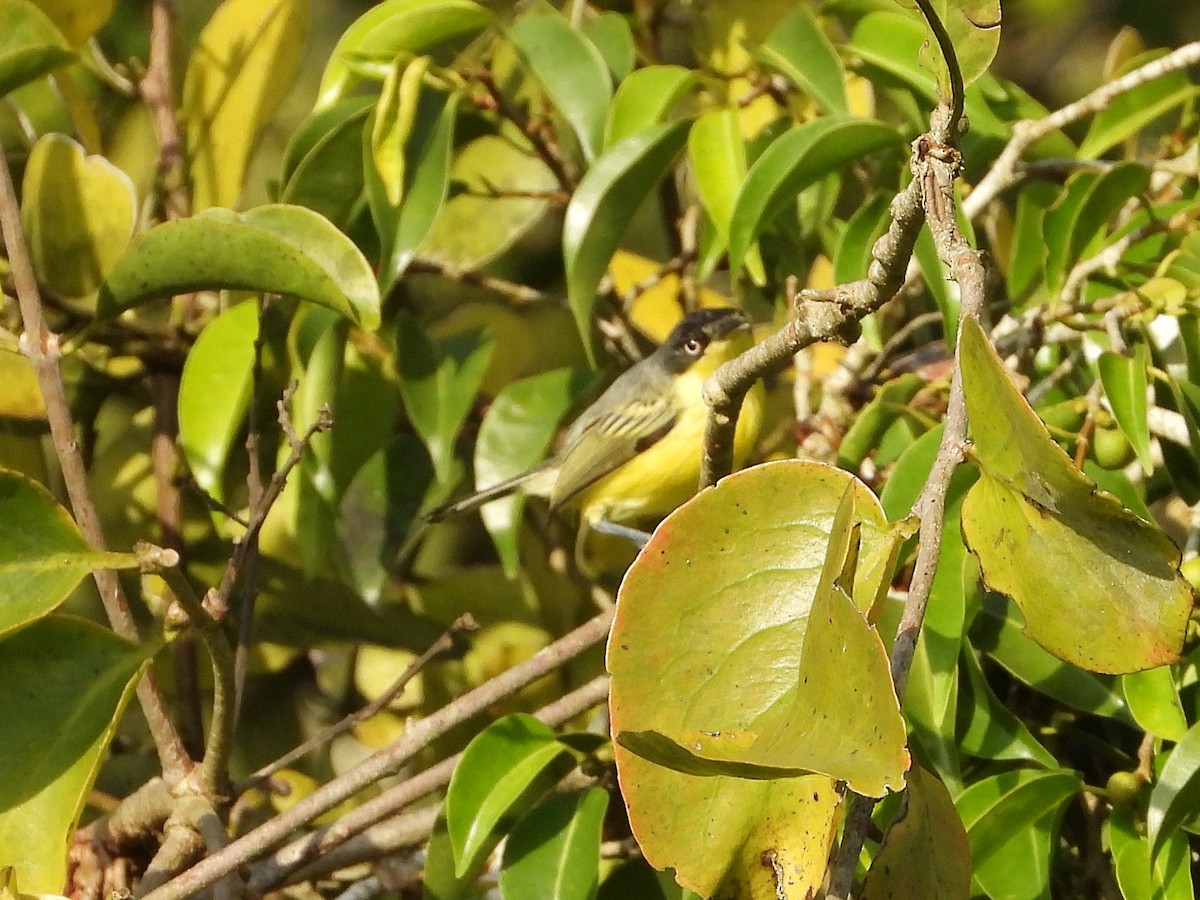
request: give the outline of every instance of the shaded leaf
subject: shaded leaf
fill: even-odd
[[[50,616],[4,638],[0,644],[0,721],[4,721],[5,739],[0,745],[0,764],[6,774],[0,781],[0,844],[8,859],[21,862],[21,887],[30,892],[55,892],[66,882],[68,846],[116,724],[148,657],[148,649],[133,646],[100,626],[72,617]]]
[[[22,626],[48,613],[61,603],[84,577],[96,569],[137,567],[137,561],[132,554],[94,551],[83,538],[72,519],[43,486],[17,473],[0,469],[0,635]]]
[[[987,760],[1030,760],[1048,768],[1057,768],[1057,761],[1036,739],[1021,720],[997,698],[988,683],[972,650],[968,648],[962,655],[962,663],[969,687],[969,699],[963,703],[966,717],[966,728],[961,737],[960,746],[965,753]]]
[[[627,18],[616,11],[604,11],[593,17],[586,18],[582,25],[583,33],[603,57],[614,81],[620,83],[632,74],[637,61],[637,50],[631,27]]]
[[[958,900],[969,895],[971,875],[969,841],[953,801],[945,786],[934,776],[915,765],[909,772],[905,806],[901,815],[893,820],[866,876],[862,895],[865,900],[885,900],[920,897],[926,900]]]
[[[596,895],[599,879],[600,845],[603,822],[608,803],[608,792],[601,788],[591,788],[585,791],[553,795],[537,805],[515,825],[506,842],[499,880],[502,897],[506,900],[524,900],[535,897],[541,900],[589,900]]]
[[[250,159],[263,128],[292,87],[292,77],[298,68],[308,27],[309,4],[303,0],[225,0],[202,30],[196,50],[190,56],[184,82],[182,106],[186,125],[187,149],[195,210],[236,205]]]
[[[74,57],[64,36],[41,10],[27,0],[0,0],[0,96],[5,95],[71,61]]]
[[[1193,725],[1169,753],[1151,792],[1146,819],[1151,861],[1161,853],[1168,836],[1188,817],[1194,814],[1200,801],[1200,725]]]
[[[1130,357],[1110,352],[1103,353],[1096,363],[1106,396],[1111,406],[1114,418],[1136,453],[1143,470],[1148,475],[1153,472],[1148,421],[1148,377],[1149,355],[1145,345],[1139,344],[1134,347],[1134,355]]]
[[[223,209],[210,209],[194,217],[160,224],[139,238],[113,268],[101,289],[97,316],[105,319],[151,299],[200,290],[239,289],[292,295],[323,305],[369,329],[378,326],[380,300],[374,274],[358,248],[323,216],[306,208],[279,204],[258,207],[242,214]]]
[[[567,121],[575,134],[586,158],[591,161],[599,154],[603,141],[603,133],[612,97],[612,82],[605,59],[591,42],[558,14],[529,15],[516,23],[508,34],[525,65],[537,79],[554,105]]]
[[[362,159],[364,126],[373,104],[370,98],[358,97],[344,100],[313,113],[295,132],[285,151],[280,202],[307,207],[319,213],[344,230],[362,205],[365,180],[364,167],[355,161]]]
[[[1179,551],[1161,531],[1124,509],[1114,497],[1097,492],[1093,483],[1076,469],[1011,382],[977,322],[966,322],[961,339],[964,390],[974,437],[974,457],[983,475],[964,501],[963,524],[969,546],[979,558],[987,584],[1014,597],[1026,619],[1026,632],[1058,657],[1097,671],[1120,672],[1147,668],[1177,660],[1191,604],[1191,589],[1178,571]]]
[[[845,89],[845,70],[833,45],[825,34],[819,21],[807,7],[800,6],[780,22],[765,42],[754,49],[755,55],[765,63],[783,74],[808,94],[827,114],[845,114],[849,112]]]
[[[674,162],[686,138],[690,121],[680,121],[657,126],[630,136],[609,149],[592,165],[573,195],[567,209],[562,241],[567,277],[569,302],[585,344],[591,354],[591,315],[595,304],[596,288],[628,224],[631,210],[636,209]]]

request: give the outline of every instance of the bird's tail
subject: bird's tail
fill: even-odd
[[[424,519],[432,524],[453,516],[473,510],[494,500],[499,499],[519,489],[524,489],[526,493],[542,496],[548,496],[553,486],[557,470],[548,464],[543,464],[477,492],[439,506],[425,515]]]

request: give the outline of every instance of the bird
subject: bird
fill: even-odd
[[[557,452],[529,470],[440,507],[427,514],[426,521],[435,522],[471,510],[516,491],[548,498],[551,511],[569,505],[576,507],[586,528],[631,536],[638,533],[626,526],[667,515],[697,492],[708,409],[702,397],[702,384],[718,367],[754,345],[750,322],[741,310],[726,307],[700,309],[685,315],[654,352],[621,374],[570,426]],[[745,461],[757,438],[763,415],[764,388],[757,382],[746,395],[735,432],[734,459],[738,467]]]

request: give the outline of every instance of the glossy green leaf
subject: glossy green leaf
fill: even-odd
[[[1176,742],[1182,740],[1188,728],[1185,714],[1180,699],[1172,667],[1163,666],[1121,676],[1123,694],[1133,717],[1144,730],[1163,739]]]
[[[931,232],[927,224],[920,229],[914,249],[914,256],[919,265],[931,295],[942,319],[942,331],[948,347],[953,348],[958,328],[960,301],[957,282],[949,278],[949,272],[939,255]]]
[[[586,347],[591,348],[591,317],[595,302],[597,286],[628,224],[631,210],[636,209],[673,164],[685,141],[690,123],[685,120],[657,126],[626,138],[609,149],[592,165],[573,195],[567,209],[563,233],[563,251],[568,283],[568,299]]]
[[[738,195],[730,226],[729,261],[731,273],[738,274],[753,241],[789,203],[794,203],[796,195],[803,189],[831,172],[839,171],[847,163],[886,147],[900,145],[900,135],[892,128],[875,121],[840,117],[825,117],[795,127],[772,142],[752,166]]]
[[[409,124],[409,134],[402,148],[394,148],[403,155],[404,163],[399,168],[402,180],[399,189],[400,202],[394,203],[391,198],[392,189],[378,166],[378,160],[364,159],[366,192],[381,244],[381,261],[379,271],[380,292],[385,296],[390,293],[411,262],[418,246],[429,233],[445,201],[449,188],[451,161],[457,113],[457,95],[444,95],[439,92],[419,91],[418,98],[413,99],[412,120]]]
[[[0,0],[0,96],[5,95],[71,61],[74,56],[64,36],[44,13],[28,0]]]
[[[579,370],[557,369],[513,382],[496,396],[483,418],[476,443],[474,463],[476,487],[483,489],[529,469],[545,457],[560,424],[578,400],[586,379]],[[481,516],[495,544],[505,570],[511,578],[517,570],[517,532],[525,497],[519,492],[482,507]]]
[[[1065,189],[1061,191],[1056,202],[1043,215],[1043,240],[1045,247],[1045,281],[1051,292],[1056,292],[1062,287],[1070,265],[1070,241],[1076,220],[1099,176],[1095,172],[1083,171],[1073,174],[1068,180]]]
[[[553,771],[554,763],[570,756],[566,747],[558,742],[552,730],[531,716],[523,714],[513,714],[493,723],[474,737],[455,769],[446,796],[446,820],[456,863],[456,874],[460,876],[473,865],[493,830],[546,771]]]
[[[884,695],[861,701],[863,674],[829,666],[816,680],[839,679],[804,712],[792,708],[814,685],[802,686],[802,651],[837,512],[847,489],[851,490],[860,537],[854,596],[860,610],[872,607],[882,581],[890,582],[896,535],[884,520],[873,495],[845,471],[812,463],[789,461],[763,465],[732,476],[682,506],[660,526],[622,582],[607,666],[613,677],[610,707],[613,733],[644,732],[719,740],[718,732],[732,743],[749,738],[763,726],[793,710],[797,727],[812,726],[811,737],[786,758],[767,761],[807,769],[815,751],[834,753],[840,741],[859,747],[858,729],[892,729]],[[642,760],[617,743],[618,770],[634,833],[652,866],[677,868],[680,883],[708,897],[724,880],[760,873],[763,849],[788,847],[788,828],[803,828],[802,845],[821,857],[816,866],[818,884],[833,810],[830,780],[814,776],[764,781],[717,775],[689,775]],[[825,602],[840,620],[860,614]],[[820,735],[827,726],[839,736],[827,743]],[[817,786],[818,802],[798,799]],[[743,764],[758,765],[764,761],[741,756]],[[661,798],[674,798],[666,809]],[[791,872],[790,859],[780,861]]]
[[[874,243],[886,231],[891,219],[890,212],[891,197],[885,192],[879,192],[857,209],[848,221],[833,258],[835,283],[848,283],[865,277],[871,262]]]
[[[506,900],[524,900],[535,897],[541,900],[589,900],[596,895],[599,877],[600,845],[603,822],[608,803],[608,792],[601,788],[591,788],[585,791],[553,795],[537,805],[516,824],[506,842],[499,880],[502,897]]]
[[[960,745],[963,752],[981,759],[992,760],[1030,760],[1050,769],[1057,767],[1057,761],[1034,737],[1023,722],[997,698],[986,680],[973,651],[968,647],[962,655],[962,667],[967,676],[968,696],[964,702],[966,729],[961,736]]]
[[[619,83],[631,75],[637,62],[637,50],[631,27],[626,16],[614,11],[602,11],[597,16],[585,18],[582,27],[583,33],[596,48],[604,59],[614,81]]]
[[[1148,420],[1148,376],[1149,354],[1145,345],[1137,343],[1132,357],[1110,352],[1103,353],[1097,361],[1097,366],[1106,396],[1118,425],[1134,449],[1144,472],[1148,475],[1153,471]]]
[[[838,465],[850,471],[855,471],[866,457],[879,446],[880,439],[896,420],[912,414],[907,405],[925,385],[924,379],[913,373],[906,373],[880,386],[871,400],[860,412],[851,425],[838,449]]]
[[[202,30],[197,49],[190,55],[184,83],[182,104],[194,209],[236,206],[247,169],[261,132],[292,87],[292,79],[299,66],[308,28],[309,4],[303,0],[225,0]]]
[[[1047,211],[1059,196],[1060,187],[1043,181],[1025,186],[1018,196],[1012,247],[1007,266],[1007,282],[1009,295],[1023,304],[1028,302],[1040,285],[1045,263],[1046,244],[1043,235],[1043,222]]]
[[[977,781],[957,797],[955,803],[968,834],[975,885],[992,896],[1035,896],[1048,881],[1050,855],[1057,822],[1067,804],[1083,787],[1074,773],[1062,770],[1044,771],[1018,769]]]
[[[1146,81],[1138,87],[1115,98],[1097,113],[1086,136],[1079,148],[1079,159],[1095,159],[1144,128],[1148,124],[1177,106],[1181,106],[1196,95],[1198,89],[1183,71],[1175,71]],[[1144,65],[1165,54],[1166,50],[1152,50],[1129,61],[1116,74],[1120,76]]]
[[[1182,830],[1174,830],[1166,837],[1162,850],[1151,860],[1150,847],[1145,835],[1134,821],[1132,811],[1127,809],[1114,809],[1109,818],[1106,830],[1118,883],[1125,900],[1192,900],[1195,896],[1192,878],[1190,845],[1187,834]]]
[[[1021,681],[1039,692],[1072,708],[1134,724],[1114,677],[1094,674],[1059,660],[1023,633],[1018,609],[1014,603],[1001,595],[990,594],[985,597],[981,612],[970,631],[973,644]]]
[[[1118,164],[1099,175],[1091,186],[1072,223],[1067,247],[1066,262],[1068,266],[1074,265],[1081,257],[1098,250],[1116,217],[1129,202],[1144,195],[1150,188],[1150,171],[1146,166],[1131,161]]]
[[[1200,801],[1200,725],[1193,725],[1169,753],[1151,792],[1147,816],[1147,827],[1151,858],[1155,858],[1162,850],[1168,835],[1174,831],[1185,818],[1194,814]]]
[[[613,94],[612,82],[605,59],[590,41],[558,14],[529,15],[516,23],[509,31],[509,36],[525,65],[538,81],[554,105],[570,125],[587,160],[592,161],[599,153],[603,143],[603,132]]]
[[[64,135],[50,134],[39,139],[30,152],[23,178],[21,216],[38,280],[60,296],[81,297],[92,293],[122,254],[133,235],[138,212],[134,186],[127,175],[103,157],[86,155],[82,146]]]
[[[960,900],[969,894],[971,875],[970,847],[967,835],[949,792],[937,778],[915,765],[908,775],[907,799],[901,815],[892,822],[866,876],[862,891],[862,900],[899,900],[903,898],[923,898],[927,900]]]
[[[359,162],[363,156],[363,128],[373,104],[370,98],[356,97],[341,101],[313,113],[295,132],[285,151],[280,202],[304,206],[319,213],[344,230],[364,202],[364,168]]]
[[[70,516],[43,486],[15,472],[0,469],[0,636],[47,614],[62,602],[86,575],[99,568],[136,568],[138,560],[131,554],[95,551],[85,541]]]
[[[324,217],[310,210],[290,205],[267,205],[242,213],[213,208],[194,217],[160,224],[136,241],[108,275],[99,295],[98,316],[105,319],[152,299],[199,290],[239,289],[292,295],[328,307],[366,328],[378,326],[380,299],[373,271],[356,246]]]
[[[604,148],[608,149],[628,137],[662,123],[690,89],[698,82],[698,74],[694,71],[678,65],[652,65],[634,71],[619,84],[610,109],[605,127]]]
[[[149,655],[147,649],[132,645],[99,626],[73,617],[49,616],[0,640],[0,720],[4,723],[5,739],[0,745],[0,764],[6,774],[0,781],[0,844],[7,860],[19,863],[22,889],[40,894],[61,891],[67,875],[67,853],[79,818],[116,725]]]
[[[715,245],[706,255],[706,269],[711,270],[719,260],[721,253],[728,244],[731,223],[738,194],[744,182],[748,170],[745,144],[736,110],[731,107],[708,112],[696,120],[688,136],[688,155],[700,200],[718,235]],[[758,282],[766,281],[758,246],[752,246],[748,252],[745,264],[752,279]],[[712,271],[701,271],[701,277],[706,277]]]
[[[1191,588],[1178,572],[1180,552],[1161,531],[1124,509],[1115,498],[1097,492],[1093,483],[1074,467],[1012,383],[978,323],[967,321],[961,339],[964,391],[974,437],[973,456],[983,475],[963,503],[963,525],[969,546],[979,558],[987,585],[1014,598],[1025,617],[1027,633],[1057,656],[1085,668],[1106,672],[1128,672],[1176,661],[1191,607]]]
[[[969,85],[986,72],[997,52],[1000,40],[1001,10],[1000,0],[933,0],[930,4],[949,36],[964,85]],[[923,48],[923,60],[936,74],[944,96],[949,97],[951,89],[946,63],[932,29],[928,29],[928,38]]]
[[[429,68],[430,60],[429,56],[418,56],[410,61],[398,56],[383,83],[372,120],[370,131],[370,163],[383,189],[384,200],[391,206],[398,206],[403,198],[405,183],[405,150],[413,131],[422,84]]]
[[[765,63],[788,78],[808,94],[827,114],[845,114],[849,113],[845,90],[845,70],[835,48],[825,33],[821,24],[808,7],[799,6],[779,23],[766,41],[754,49],[755,55]]]
[[[492,22],[492,13],[474,0],[386,0],[368,10],[343,32],[331,55],[321,79],[315,108],[322,109],[342,99],[361,78],[355,71],[355,64],[363,60],[382,61],[386,68],[399,53],[422,53],[445,42],[475,34]]]
[[[401,392],[409,418],[429,450],[439,482],[446,483],[452,470],[455,440],[474,402],[492,350],[491,341],[480,332],[467,333],[432,342],[411,315],[403,314],[398,317],[396,358]]]
[[[190,471],[200,487],[218,499],[223,499],[223,475],[228,457],[243,426],[251,395],[256,338],[259,328],[259,306],[253,302],[243,302],[227,310],[207,324],[186,358],[180,383],[178,400],[179,444]],[[214,396],[222,398],[220,403],[213,403]]]
[[[930,104],[938,102],[937,85],[933,73],[918,62],[925,39],[924,28],[917,17],[890,10],[869,13],[861,19],[855,27],[850,40],[850,49],[867,64],[899,79]]]

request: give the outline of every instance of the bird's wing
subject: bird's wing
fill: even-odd
[[[663,437],[674,425],[677,413],[669,392],[665,391],[653,397],[626,401],[616,405],[615,411],[588,418],[573,429],[561,454],[561,465],[551,496],[552,508],[565,503]]]

